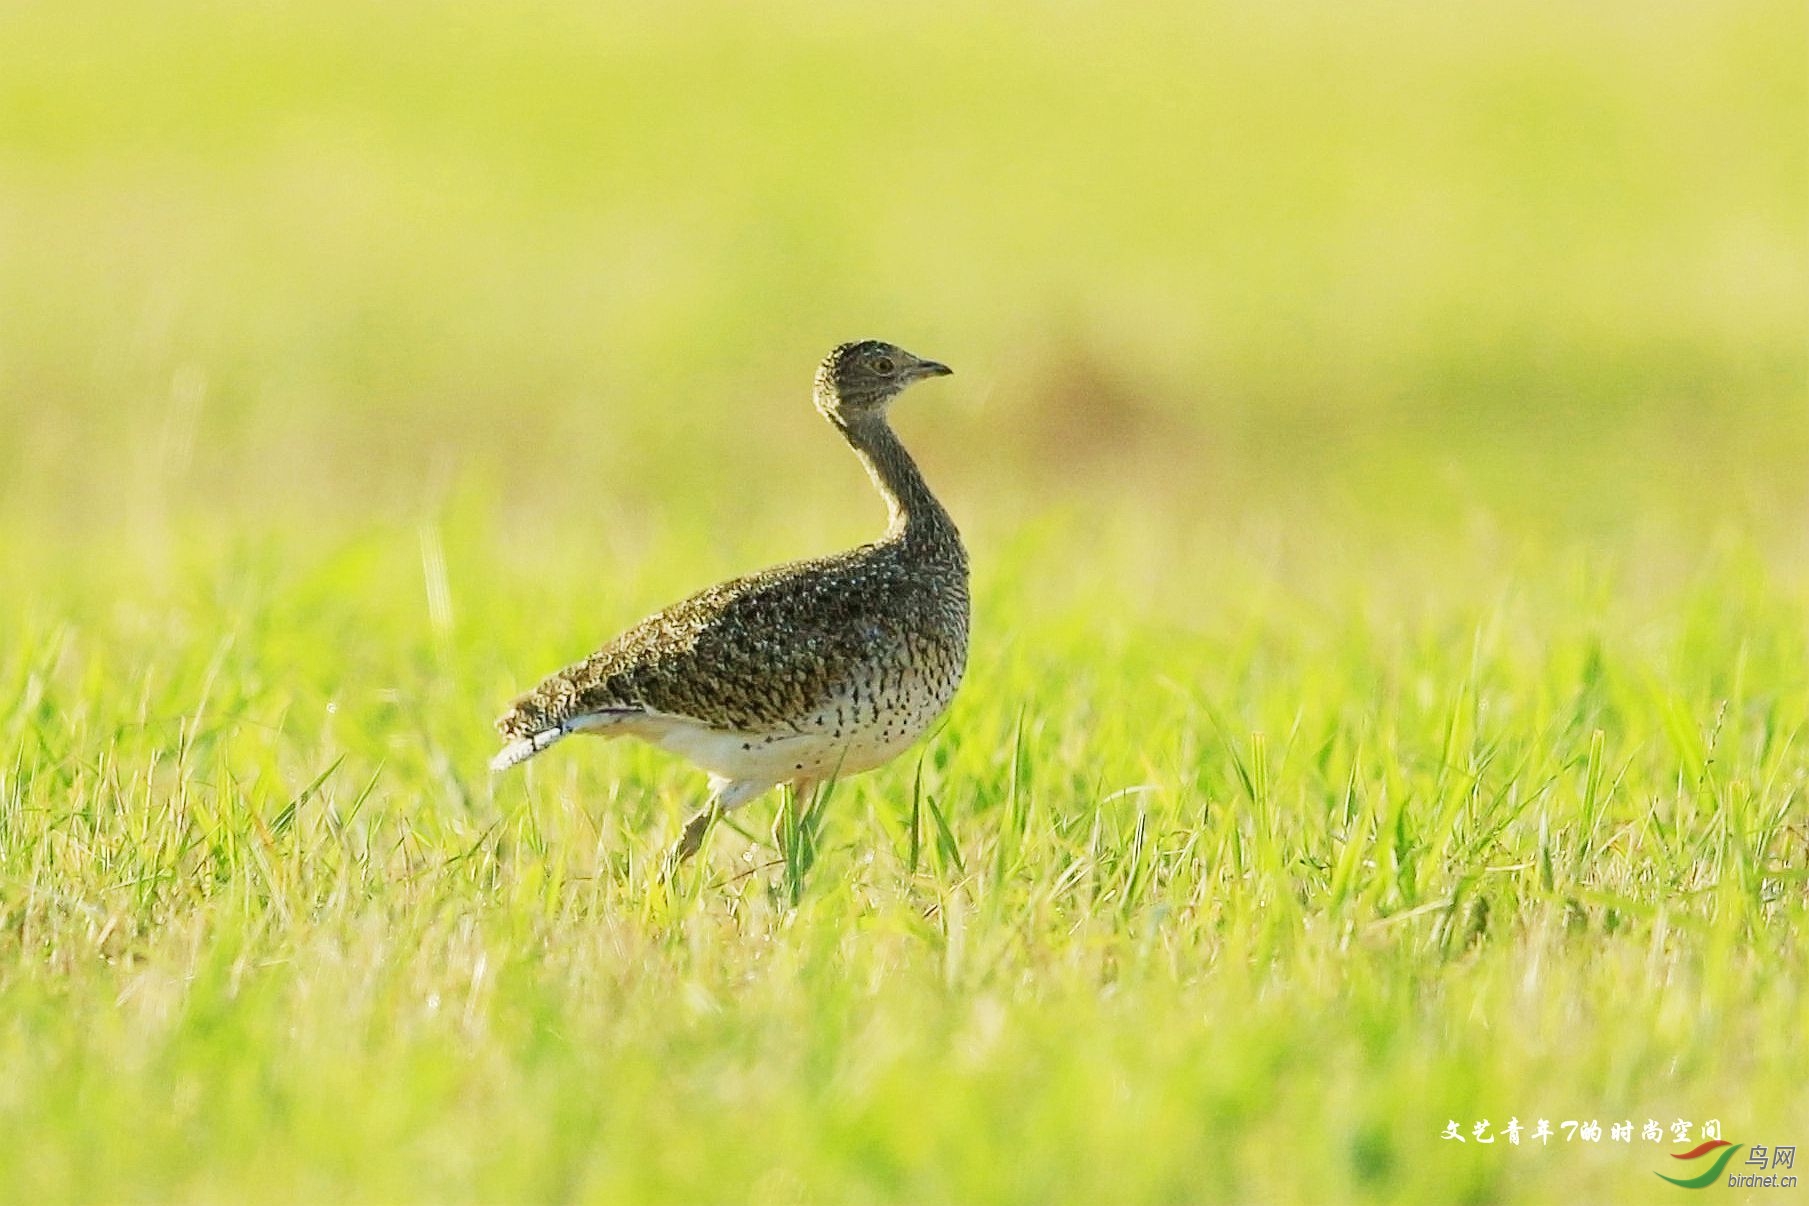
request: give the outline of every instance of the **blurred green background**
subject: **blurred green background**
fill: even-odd
[[[350,525],[468,498],[518,531],[561,519],[785,531],[784,549],[868,533],[874,508],[842,514],[859,478],[806,404],[810,367],[837,340],[880,335],[954,364],[956,383],[901,410],[900,424],[969,526],[982,534],[1062,507],[1149,522],[1303,522],[1331,533],[1445,531],[1454,520],[1615,537],[1659,520],[1670,533],[1738,526],[1798,552],[1809,451],[1809,172],[1802,4],[1106,5],[361,4],[8,3],[0,11],[0,512],[16,536],[150,522]]]

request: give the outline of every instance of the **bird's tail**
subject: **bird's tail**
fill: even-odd
[[[612,709],[580,713],[556,719],[548,714],[536,699],[530,696],[516,702],[495,724],[499,732],[511,741],[490,761],[491,771],[499,772],[509,769],[531,758],[565,737],[574,733],[606,728],[640,712],[635,709]]]
[[[544,729],[509,743],[490,761],[491,770],[497,772],[505,771],[532,757],[569,734],[569,730],[562,726]]]
[[[568,734],[570,730],[562,718],[550,713],[543,703],[532,694],[516,700],[505,713],[496,720],[495,727],[510,742],[490,761],[491,770],[499,772],[508,769],[532,757]]]

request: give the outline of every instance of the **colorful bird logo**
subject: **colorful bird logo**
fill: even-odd
[[[1718,1149],[1724,1148],[1708,1170],[1695,1177],[1685,1178],[1676,1178],[1657,1173],[1662,1179],[1681,1187],[1695,1189],[1703,1188],[1718,1180],[1727,1164],[1742,1145],[1719,1139],[1704,1142],[1690,1151],[1682,1153],[1673,1153],[1673,1158],[1683,1160],[1696,1160]]]

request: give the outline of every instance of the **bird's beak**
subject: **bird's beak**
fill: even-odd
[[[913,377],[919,379],[952,375],[953,370],[939,362],[923,360],[917,363],[913,370]]]

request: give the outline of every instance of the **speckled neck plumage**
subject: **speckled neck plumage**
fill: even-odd
[[[936,543],[951,541],[959,548],[959,538],[951,518],[929,488],[915,462],[890,425],[883,412],[874,412],[837,426],[863,464],[888,508],[887,540],[923,539]]]

